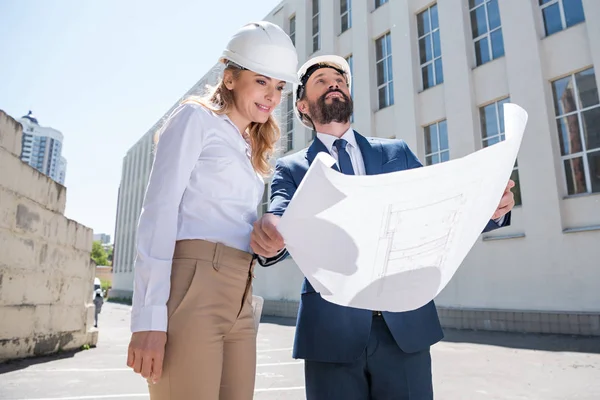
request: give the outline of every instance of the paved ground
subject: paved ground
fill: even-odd
[[[447,331],[445,340],[432,348],[436,399],[447,400],[600,400],[600,338],[573,338],[569,337],[504,334],[484,332]],[[103,308],[100,323],[101,329],[98,347],[91,350],[8,363],[0,366],[0,400],[19,400],[148,399],[145,381],[125,366],[126,350],[129,338],[129,307],[108,303]],[[303,364],[291,358],[291,346],[294,327],[293,320],[269,318],[260,325],[258,343],[258,362],[255,400],[285,399],[290,400],[304,399]]]

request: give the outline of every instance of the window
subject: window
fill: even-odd
[[[374,6],[375,4],[375,9],[376,9],[380,7],[384,4],[388,2],[388,0],[375,0]]]
[[[265,183],[264,188],[263,194],[261,202],[261,215],[265,215],[268,211],[269,199],[269,187],[267,183]]]
[[[348,62],[350,70],[350,75],[353,76],[353,57],[352,55],[348,55],[350,56],[346,57],[346,61]],[[353,97],[353,85],[351,85],[350,90],[350,96]],[[352,114],[351,117],[351,122],[354,122],[354,114]]]
[[[313,53],[320,49],[320,37],[319,33],[320,29],[319,22],[319,0],[312,0],[312,49]]]
[[[557,80],[552,82],[555,112],[562,159],[566,179],[567,193],[571,195],[582,193],[600,193],[600,105],[597,85],[593,67]]]
[[[505,140],[504,113],[503,105],[510,102],[510,98],[506,98],[486,106],[480,108],[480,112],[482,139],[482,144],[484,148]],[[516,161],[510,178],[515,182],[515,186],[512,190],[514,195],[515,203],[517,206],[522,204],[520,187],[520,183],[518,171],[518,164]]]
[[[289,18],[289,36],[293,44],[295,45],[295,41],[296,23],[296,17],[295,15]]]
[[[349,29],[352,25],[351,14],[351,0],[340,0],[340,4],[341,26],[341,31],[342,33]]]
[[[286,107],[286,143],[287,141],[286,152],[291,151],[293,148],[294,119],[294,110],[293,97],[292,93],[287,94]]]
[[[443,75],[440,40],[440,31],[438,21],[437,3],[426,10],[418,14],[417,18],[419,42],[419,51],[423,85],[423,89],[427,89],[443,82]]]
[[[546,36],[550,35],[582,22],[585,20],[583,8],[582,4],[582,0],[539,0],[539,3],[543,18]]]
[[[424,128],[425,138],[426,165],[430,165],[444,162],[449,160],[449,151],[446,119],[442,121],[429,125]]]
[[[472,37],[474,41],[476,61],[476,65],[479,66],[504,55],[504,50],[500,14],[498,4],[498,0],[469,0],[470,16],[472,33]]]
[[[376,40],[376,60],[377,80],[379,104],[379,109],[381,109],[394,104],[393,89],[392,59],[391,48],[391,36],[389,33]]]

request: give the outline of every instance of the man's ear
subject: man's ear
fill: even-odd
[[[308,115],[309,114],[308,111],[309,111],[308,102],[305,100],[300,100],[296,102],[296,106],[300,113]]]

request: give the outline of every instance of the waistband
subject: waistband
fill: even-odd
[[[197,239],[193,240],[181,240],[176,242],[173,259],[194,259],[212,262],[214,265],[218,264],[233,267],[238,267],[242,269],[247,269],[255,264],[256,258],[250,253],[227,246],[221,243],[216,243],[204,240]]]

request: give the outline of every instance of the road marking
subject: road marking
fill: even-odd
[[[148,398],[150,394],[144,393],[142,394],[128,394],[106,395],[84,396],[52,398],[42,398],[14,399],[16,400],[91,400],[104,399],[127,398],[141,397]],[[254,393],[261,392],[284,391],[303,390],[306,388],[303,385],[298,387],[275,387],[269,388],[255,389]]]
[[[107,395],[84,396],[72,397],[48,398],[42,398],[30,399],[32,398],[24,399],[15,399],[18,400],[84,400],[88,399],[91,400],[102,399],[123,398],[144,397],[148,398],[150,394],[144,393],[146,394],[129,394]]]
[[[129,371],[133,372],[132,368],[97,368],[99,369],[91,368],[81,368],[59,369],[41,369],[29,368],[22,371],[27,372],[33,372],[37,373],[44,372],[120,372]],[[280,366],[302,364],[304,361],[292,361],[290,362],[281,362],[273,363],[257,364],[257,367],[265,367]]]
[[[294,349],[292,348],[277,348],[275,349],[267,349],[257,350],[258,353],[269,352],[288,351],[290,351]],[[118,347],[127,347],[130,345],[126,344],[119,344],[114,346]]]
[[[290,351],[294,349],[292,348],[280,348],[278,349],[271,349],[257,350],[257,353],[271,352],[286,351]]]
[[[280,391],[286,391],[299,390],[303,390],[306,388],[303,386],[299,386],[301,387],[277,387],[260,389],[256,389],[254,393],[261,392]]]
[[[42,372],[46,373],[47,372],[113,372],[134,371],[130,368],[101,368],[97,369],[89,368],[85,369],[85,368],[78,369],[74,368],[70,369],[39,369],[29,368],[24,370],[26,372],[36,372],[34,373]]]
[[[273,363],[257,364],[257,367],[276,366],[289,365],[303,364],[305,362],[301,361],[294,361],[290,362],[283,362]]]

